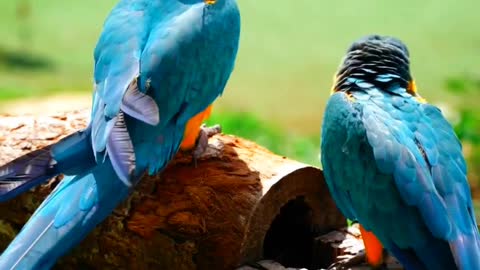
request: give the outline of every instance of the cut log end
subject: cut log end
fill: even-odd
[[[59,261],[57,267],[64,269],[229,269],[264,258],[273,259],[285,265],[296,267],[324,266],[331,263],[332,258],[322,260],[322,255],[312,248],[318,235],[345,226],[345,220],[334,205],[319,169],[272,153],[250,141],[228,135],[217,135],[210,139],[208,152],[199,160],[197,168],[193,165],[190,153],[179,153],[162,173],[154,176],[144,176],[132,194],[75,249]],[[86,126],[88,112],[80,111],[50,117],[6,116],[0,118],[0,163],[4,163],[27,152],[55,142],[67,135]],[[0,204],[0,249],[5,248],[40,203],[46,197],[62,177],[57,178],[9,202]]]

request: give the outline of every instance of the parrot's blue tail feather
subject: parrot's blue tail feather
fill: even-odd
[[[427,269],[412,249],[404,250],[403,250],[399,248],[395,245],[391,245],[390,247],[390,251],[403,266],[406,270],[425,270]]]
[[[390,244],[388,248],[392,253],[400,262],[406,270],[445,270],[456,269],[456,264],[450,250],[448,242],[435,238],[430,235],[428,240],[424,244],[424,245],[406,249],[401,249],[394,244]]]
[[[480,237],[477,232],[476,234],[459,234],[454,241],[453,239],[450,243],[430,236],[430,238],[424,246],[417,247],[413,249],[401,249],[394,245],[390,245],[389,249],[392,253],[402,264],[406,270],[431,270],[429,269],[442,270],[458,269],[465,270],[473,270],[480,269],[480,257],[477,255],[480,254]]]
[[[22,156],[0,167],[0,202],[11,199],[61,173],[69,175],[75,174],[83,170],[93,167],[95,164],[93,153],[90,144],[90,128],[77,132],[68,136],[56,143],[45,147]]]
[[[421,247],[415,248],[415,252],[420,260],[426,267],[426,269],[445,270],[456,269],[456,266],[453,255],[452,255],[447,242],[443,240],[437,239],[431,239],[426,245]]]
[[[480,238],[478,231],[472,235],[467,235],[463,234],[458,236],[450,245],[455,257],[459,269],[466,270],[471,270],[480,269]]]
[[[76,176],[67,176],[55,189],[52,193],[42,204],[32,216],[29,221],[6,250],[2,254],[0,258],[0,269],[4,270],[37,269],[50,269],[55,263],[59,257],[63,255],[76,245],[99,223],[109,215],[117,205],[127,197],[130,190],[117,176],[108,157],[105,162],[96,167]],[[111,191],[115,191],[113,197]]]
[[[31,188],[40,184],[59,173],[57,171],[54,167],[50,152],[50,146],[31,152],[12,161],[1,167],[0,168],[0,201],[5,201],[13,198]]]

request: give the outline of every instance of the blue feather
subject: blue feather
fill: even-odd
[[[134,148],[129,134],[127,128],[124,118],[123,112],[120,112],[118,116],[114,127],[109,137],[107,145],[107,150],[113,167],[117,175],[124,184],[128,186],[132,186],[131,180],[132,180],[135,168],[135,157]]]
[[[137,80],[134,80],[132,84],[131,83],[124,95],[120,109],[127,114],[143,122],[154,126],[158,124],[160,120],[158,107],[154,99],[147,95],[140,92],[138,88]]]
[[[365,228],[373,231],[386,247],[409,269],[455,269],[455,267],[466,270],[480,269],[480,242],[469,190],[461,147],[451,127],[438,110],[432,106],[411,100],[400,102],[399,97],[373,88],[367,91],[377,91],[368,99],[360,98],[356,99],[357,92],[352,92],[354,101],[348,99],[344,93],[337,93],[332,96],[327,104],[322,131],[322,162],[327,183],[338,206],[348,219],[358,220]],[[344,167],[353,172],[345,173]],[[400,121],[395,119],[411,119],[408,121]],[[364,92],[358,92],[361,97]]]

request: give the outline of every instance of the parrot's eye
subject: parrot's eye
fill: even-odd
[[[212,5],[216,3],[216,0],[204,0],[204,2],[208,5]]]

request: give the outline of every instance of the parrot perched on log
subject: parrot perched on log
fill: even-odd
[[[373,266],[381,266],[383,247],[397,258],[406,270],[451,270],[455,269],[470,270],[480,270],[480,238],[474,212],[470,190],[466,175],[466,165],[462,152],[462,147],[451,126],[445,119],[438,108],[428,103],[418,93],[410,71],[409,52],[405,44],[394,37],[371,35],[356,41],[349,49],[336,74],[331,96],[327,104],[322,125],[321,160],[328,187],[338,207],[347,218],[359,222],[364,241],[367,261]]]
[[[240,14],[235,0],[121,0],[113,9],[106,20],[94,53],[95,64],[94,71],[95,88],[90,122],[87,128],[63,139],[57,143],[35,151],[14,160],[0,168],[0,201],[8,200],[60,173],[66,176],[38,208],[18,235],[0,257],[0,270],[24,269],[50,269],[58,259],[81,241],[94,227],[108,216],[130,193],[144,173],[154,174],[162,170],[180,149],[192,149],[194,158],[199,156],[208,144],[208,137],[200,125],[210,112],[212,103],[223,91],[234,67],[240,35]]]

